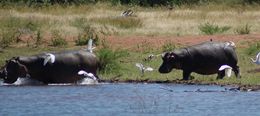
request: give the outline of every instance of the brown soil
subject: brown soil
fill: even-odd
[[[159,48],[166,43],[170,43],[170,42],[176,45],[183,45],[187,46],[188,45],[192,45],[207,41],[210,41],[211,39],[214,41],[231,41],[235,42],[238,47],[243,47],[247,46],[240,43],[247,42],[251,42],[260,41],[260,34],[252,34],[250,35],[222,35],[202,36],[193,36],[177,37],[165,36],[161,37],[157,37],[137,36],[124,37],[114,36],[110,36],[105,39],[108,43],[110,43],[113,47],[118,48],[132,49],[134,50],[139,48],[137,47],[148,45],[152,48]]]

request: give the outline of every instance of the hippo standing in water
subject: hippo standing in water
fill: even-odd
[[[163,62],[160,67],[159,70],[160,73],[170,73],[173,68],[183,70],[183,80],[189,80],[189,75],[193,72],[204,75],[208,75],[218,73],[217,79],[221,79],[225,76],[225,72],[223,71],[219,71],[218,69],[223,65],[229,65],[235,73],[236,77],[240,77],[239,65],[238,67],[237,64],[238,61],[233,42],[206,42],[192,46],[175,50],[171,52],[167,52],[162,55],[162,58]]]
[[[98,66],[98,61],[95,55],[92,53],[81,50],[79,51],[69,51],[51,54],[42,54],[26,57],[15,57],[7,61],[4,67],[5,70],[1,70],[1,78],[4,78],[4,82],[7,83],[14,83],[18,78],[19,77],[28,77],[42,82],[47,84],[50,83],[76,83],[77,81],[82,79],[82,77],[77,74],[79,70],[84,70],[91,73],[97,77],[97,74],[96,74]],[[52,56],[50,61],[46,60],[50,57],[48,56]]]

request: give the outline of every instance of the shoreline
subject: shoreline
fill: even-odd
[[[100,82],[109,83],[142,83],[142,84],[146,83],[153,84],[151,83],[166,84],[177,84],[194,85],[215,85],[223,87],[224,86],[228,86],[232,88],[229,90],[235,90],[245,92],[256,91],[260,91],[260,85],[251,85],[235,84],[229,84],[231,83],[226,84],[214,82],[210,83],[207,83],[195,80],[182,80],[176,79],[178,80],[171,80],[173,81],[168,80],[164,81],[159,81],[143,80],[139,81],[135,80],[126,80],[122,81],[116,80],[100,80]]]

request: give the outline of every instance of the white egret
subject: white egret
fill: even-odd
[[[232,41],[227,41],[229,42],[225,42],[225,47],[230,46],[236,48],[236,46],[234,42]]]
[[[43,65],[45,66],[48,62],[54,63],[55,61],[55,55],[54,55],[50,53],[46,53],[46,57],[45,57]]]
[[[78,75],[82,75],[86,78],[90,78],[94,80],[98,80],[97,79],[92,73],[87,73],[86,71],[82,70],[81,69],[78,73]]]
[[[231,70],[232,72],[232,67],[231,67],[227,65],[222,65],[219,69],[219,71],[221,71],[225,70],[225,74],[227,77],[231,77],[231,72],[232,74]]]
[[[255,60],[252,58],[251,57],[252,62],[258,65],[260,65],[260,51],[257,55]]]
[[[144,72],[149,71],[153,71],[154,69],[150,67],[146,67],[142,64],[140,63],[136,63],[136,65],[139,69],[141,72],[143,76],[144,74]]]
[[[93,40],[91,39],[89,39],[87,47],[87,51],[91,53],[94,51],[92,50],[96,48],[94,47],[93,46]]]
[[[150,56],[149,54],[147,58],[144,58],[144,61],[150,61],[155,58],[159,56],[161,56],[161,54],[156,55],[152,54],[150,54]]]

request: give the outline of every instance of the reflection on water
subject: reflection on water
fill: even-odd
[[[239,115],[243,116],[248,115],[256,115],[260,114],[260,92],[238,92],[230,91],[224,87],[214,86],[163,84],[97,84],[95,85],[80,85],[60,86],[56,85],[36,86],[0,86],[0,97],[1,101],[0,106],[0,115],[46,115],[92,115],[134,115],[132,116],[141,115],[159,115],[163,116],[168,115],[193,115],[207,115],[222,116]]]

